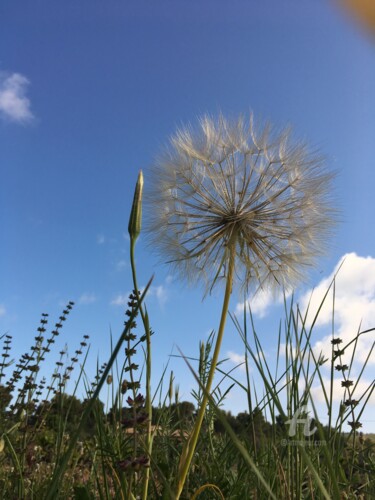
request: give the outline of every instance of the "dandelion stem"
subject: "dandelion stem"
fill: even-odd
[[[185,445],[180,458],[178,480],[176,496],[176,500],[178,500],[182,492],[192,460],[194,454],[204,417],[207,404],[209,399],[208,394],[210,393],[216,368],[218,362],[226,321],[232,289],[235,258],[235,247],[231,245],[229,253],[229,261],[225,292],[219,327],[214,351],[203,398],[192,433]]]

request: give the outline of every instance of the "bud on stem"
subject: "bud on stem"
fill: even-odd
[[[130,216],[129,220],[128,231],[131,239],[135,242],[139,235],[141,230],[142,214],[142,205],[143,183],[143,174],[140,170],[138,177],[135,189],[132,207]]]

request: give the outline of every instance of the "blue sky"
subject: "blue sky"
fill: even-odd
[[[338,172],[334,193],[341,211],[341,220],[328,255],[320,261],[308,284],[295,292],[302,304],[314,286],[320,292],[345,254],[344,275],[337,289],[337,329],[345,339],[356,333],[360,320],[367,327],[375,326],[375,239],[373,228],[375,205],[373,200],[375,144],[375,40],[335,5],[325,1],[269,0],[264,2],[237,0],[104,2],[92,0],[75,2],[3,2],[0,11],[0,227],[2,238],[0,254],[0,333],[11,333],[15,357],[30,347],[42,312],[49,312],[53,324],[68,299],[77,302],[60,339],[74,351],[84,333],[91,336],[89,371],[94,369],[98,354],[103,363],[109,350],[109,331],[116,337],[123,325],[123,301],[131,287],[127,231],[127,224],[136,178],[141,167],[148,183],[148,169],[159,149],[180,124],[193,122],[204,113],[232,115],[253,111],[256,118],[268,119],[277,126],[292,124],[295,134],[323,152],[330,167]],[[206,339],[209,331],[217,328],[220,305],[220,294],[202,301],[202,294],[175,280],[166,266],[162,266],[141,236],[137,245],[138,278],[143,285],[155,271],[155,279],[148,302],[154,335],[153,352],[155,385],[172,352],[177,354],[176,345],[188,356],[197,356],[199,339]],[[264,347],[273,360],[282,308],[265,297],[255,302],[255,318]],[[240,360],[244,346],[229,322],[221,355]],[[169,367],[173,369],[183,397],[187,398],[193,385],[184,362],[172,357]],[[314,341],[325,350],[329,344],[329,313],[323,317]],[[234,393],[227,406],[235,412],[245,408],[244,394]],[[364,356],[373,341],[373,336],[359,345],[359,356]],[[375,430],[370,411],[362,420],[366,430]],[[369,383],[374,377],[374,355],[364,378]],[[231,311],[241,311],[241,297],[233,296]]]

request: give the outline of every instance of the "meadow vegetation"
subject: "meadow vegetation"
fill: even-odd
[[[197,139],[188,132],[179,133],[172,141],[177,153],[164,158],[167,170],[158,175],[161,183],[152,200],[160,219],[152,221],[158,231],[156,237],[167,245],[163,250],[175,255],[179,273],[213,278],[206,284],[206,293],[221,280],[226,284],[219,328],[197,346],[196,360],[182,355],[180,360],[196,380],[191,402],[181,400],[175,376],[165,370],[161,380],[152,384],[152,344],[158,341],[158,332],[153,331],[146,303],[152,277],[143,291],[139,290],[135,260],[136,241],[141,231],[143,174],[138,177],[129,223],[132,281],[123,330],[111,344],[111,357],[98,368],[93,381],[84,372],[89,354],[89,337],[84,335],[72,356],[64,349],[47,377],[43,375],[50,365],[55,344],[75,303],[69,302],[51,329],[47,312],[42,315],[33,343],[16,363],[11,356],[12,335],[1,336],[3,348],[0,360],[0,498],[15,499],[130,499],[336,499],[375,498],[375,440],[363,434],[361,418],[375,387],[373,382],[363,391],[362,379],[374,349],[370,350],[359,372],[353,369],[359,337],[371,334],[375,329],[355,332],[347,345],[338,337],[332,320],[331,352],[317,353],[313,346],[316,323],[329,291],[311,320],[311,311],[302,311],[292,298],[284,300],[284,315],[278,331],[273,333],[278,352],[276,362],[268,360],[249,306],[240,318],[228,312],[232,288],[242,275],[246,294],[255,282],[288,285],[300,276],[300,267],[314,262],[315,254],[333,219],[327,196],[330,177],[303,147],[287,146],[287,133],[270,142],[264,130],[259,141],[241,119],[232,127],[221,117],[217,126],[206,117],[201,124],[205,140]],[[227,316],[243,342],[245,382],[233,370],[227,371],[219,352]],[[247,409],[235,416],[223,410],[223,403],[233,389],[241,392]],[[329,423],[321,425],[312,393],[319,386]],[[344,394],[337,412],[333,387],[338,378]],[[69,379],[74,386],[73,394],[66,392]],[[77,398],[83,386],[85,398]]]
[[[89,384],[84,375],[89,338],[83,337],[75,354],[70,357],[62,350],[49,380],[37,377],[43,366],[48,364],[57,335],[63,334],[62,327],[73,305],[69,302],[51,333],[47,334],[48,316],[43,314],[34,343],[16,364],[9,363],[12,337],[3,335],[0,396],[0,489],[2,498],[55,498],[94,499],[175,498],[180,456],[193,428],[197,412],[202,400],[211,358],[214,333],[197,347],[197,358],[194,364],[197,386],[192,395],[194,402],[181,401],[173,373],[166,374],[151,394],[152,410],[147,412],[144,370],[145,335],[142,321],[137,325],[132,313],[135,298],[131,295],[127,312],[133,328],[121,336],[121,350],[113,364],[99,367],[94,381]],[[233,372],[225,373],[220,362],[217,368],[220,381],[211,394],[193,460],[181,498],[287,498],[374,498],[375,442],[373,437],[362,434],[360,418],[374,386],[361,395],[355,389],[359,379],[351,381],[350,368],[340,364],[340,357],[347,346],[336,348],[337,340],[333,337],[331,356],[316,358],[310,344],[312,331],[307,331],[295,305],[286,311],[285,331],[278,334],[279,347],[286,340],[285,356],[279,356],[277,368],[269,367],[250,314],[244,315],[243,324],[233,318],[244,343],[247,384],[237,381]],[[334,415],[331,387],[322,384],[321,370],[325,364],[332,368],[332,379],[340,377],[345,391],[338,416],[329,425],[321,426],[317,417],[308,421],[309,429],[318,428],[311,436],[305,436],[304,425],[296,425],[296,435],[290,436],[290,421],[297,410],[307,404],[314,406],[310,393],[311,386],[321,381],[328,413]],[[220,407],[235,384],[241,389],[248,408],[236,416]],[[65,387],[69,378],[85,381],[87,397],[83,400],[66,392]],[[260,397],[253,386],[249,365],[256,368],[264,381],[265,395]],[[100,400],[95,392],[100,384]],[[157,332],[151,339],[157,343]],[[250,318],[250,333],[247,323]]]

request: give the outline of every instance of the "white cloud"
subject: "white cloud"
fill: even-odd
[[[86,305],[94,303],[97,299],[94,293],[89,293],[85,292],[87,293],[83,293],[79,299],[79,303],[82,304]]]
[[[261,318],[265,317],[269,311],[269,310],[272,305],[281,304],[284,299],[282,294],[276,294],[271,291],[265,291],[259,290],[253,297],[249,297],[246,302],[241,302],[236,305],[235,311],[236,315],[244,312],[245,304],[248,312],[250,307],[252,314],[256,315]]]
[[[157,300],[159,307],[163,308],[168,298],[167,288],[163,284],[156,286],[151,286],[149,289],[145,300],[152,298],[154,298]],[[123,293],[125,294],[120,293],[109,303],[112,305],[126,307],[129,300],[129,296],[131,292]],[[140,293],[143,293],[144,287],[140,288]]]
[[[97,237],[97,244],[101,245],[104,244],[106,240],[104,235],[102,234],[98,234]]]
[[[228,351],[227,353],[227,357],[233,364],[238,365],[242,365],[238,368],[240,368],[240,370],[245,370],[245,357],[243,354],[239,354],[235,352],[231,351]]]
[[[4,305],[2,304],[0,304],[0,317],[5,315],[6,313],[6,309]]]
[[[167,275],[166,279],[165,280],[166,285],[169,285],[173,283],[175,279],[174,276],[170,275]]]
[[[14,73],[10,75],[6,73],[0,73],[0,116],[9,120],[20,123],[26,123],[31,121],[34,117],[30,108],[31,106],[30,100],[26,97],[26,93],[29,81],[26,77],[18,73]]]
[[[153,296],[156,297],[160,307],[164,306],[168,298],[167,290],[165,286],[164,285],[161,285],[157,286],[152,286],[150,287],[149,296]]]
[[[323,279],[315,289],[306,293],[299,302],[302,313],[309,307],[309,312],[307,316],[307,325],[311,324],[335,275],[334,313],[335,329],[335,337],[341,338],[342,342],[339,347],[343,347],[355,337],[358,332],[375,327],[375,258],[369,257],[361,257],[353,253],[348,253],[341,258],[331,275]],[[327,357],[331,352],[331,331],[333,304],[333,287],[332,287],[317,317],[316,326],[326,329],[326,333],[323,338],[315,343],[314,349],[316,353],[323,352]],[[374,331],[360,336],[356,347],[355,360],[363,364],[369,353],[375,338]],[[346,349],[343,362],[349,364],[354,343],[351,348]],[[375,363],[375,354],[369,359],[369,363]]]
[[[333,401],[338,402],[350,398],[348,392],[345,388],[341,386],[341,379],[336,378],[333,383]],[[359,400],[373,382],[369,381],[370,380],[361,379],[356,386],[355,391],[350,393],[351,399]],[[325,403],[325,399],[321,384],[315,385],[311,388],[311,393],[313,401],[317,403]],[[330,389],[330,379],[327,377],[323,377],[322,380],[327,394],[329,397]],[[371,405],[371,406],[375,405],[375,392],[373,392],[369,399],[367,404]],[[361,406],[366,399],[368,392],[361,402]]]
[[[129,263],[125,260],[122,260],[118,261],[116,265],[116,269],[119,271],[121,271],[127,268],[128,264]]]
[[[127,294],[119,294],[109,303],[112,305],[124,307],[126,306],[128,301],[129,301],[129,293]]]
[[[286,356],[286,352],[288,349],[288,356],[289,358],[293,357],[295,360],[298,356],[300,359],[302,355],[303,357],[303,350],[302,350],[294,345],[291,348],[289,343],[287,344],[281,341],[278,350],[278,354],[281,358]]]

